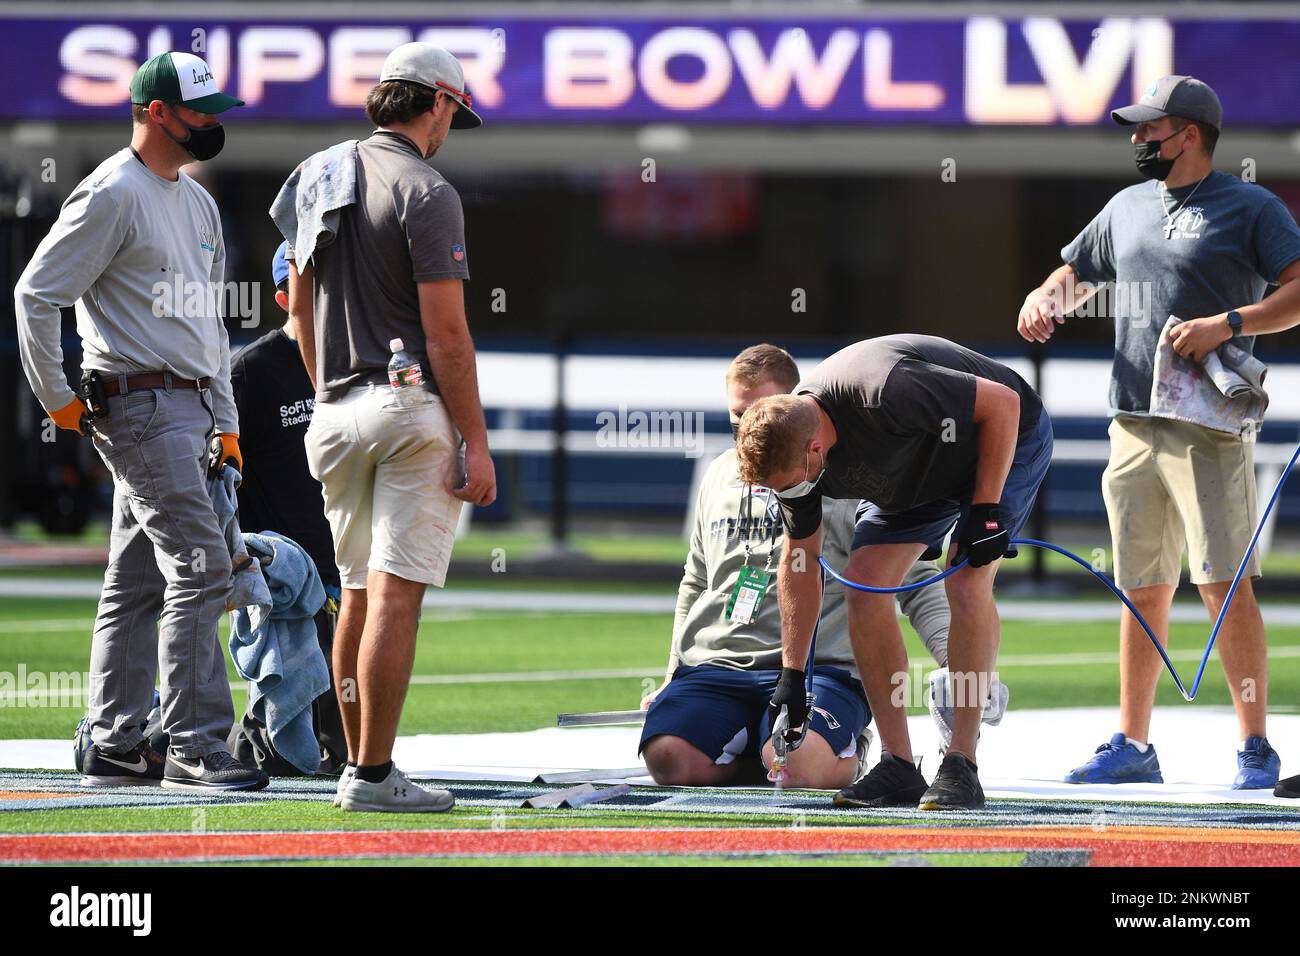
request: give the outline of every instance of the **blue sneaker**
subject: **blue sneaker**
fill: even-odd
[[[1237,753],[1239,770],[1232,785],[1232,789],[1271,789],[1278,783],[1280,772],[1280,757],[1264,737],[1250,736],[1245,740],[1245,749]]]
[[[1070,772],[1063,780],[1069,784],[1164,783],[1154,746],[1149,746],[1144,754],[1128,742],[1124,734],[1116,732],[1108,742],[1097,749],[1093,758],[1083,765]]]

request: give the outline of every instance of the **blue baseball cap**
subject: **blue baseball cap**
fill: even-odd
[[[277,288],[288,279],[290,266],[286,258],[288,246],[287,241],[283,241],[277,249],[272,259],[271,270],[274,283]]]
[[[1190,76],[1170,75],[1159,79],[1149,87],[1137,103],[1112,111],[1112,120],[1121,125],[1133,125],[1167,116],[1173,116],[1205,123],[1217,130],[1222,130],[1224,118],[1221,102],[1213,89],[1203,82]]]

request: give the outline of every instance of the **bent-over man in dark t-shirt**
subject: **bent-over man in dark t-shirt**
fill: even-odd
[[[289,322],[282,328],[273,330],[242,349],[231,362],[231,380],[235,403],[240,413],[245,466],[238,498],[239,527],[249,532],[275,531],[297,542],[314,562],[328,598],[315,617],[318,640],[328,668],[331,664],[334,629],[341,593],[330,530],[325,515],[320,483],[310,475],[303,441],[316,400]],[[265,724],[247,711],[232,731],[229,743],[231,753],[275,776],[299,775],[295,767],[276,752]],[[331,688],[313,702],[313,725],[321,750],[320,774],[338,775],[347,761],[347,749],[331,673]],[[282,243],[271,260],[276,302],[287,313],[288,265],[285,258],[287,243]]]
[[[913,759],[904,708],[894,698],[898,674],[907,674],[907,659],[890,594],[849,592],[850,636],[884,751],[876,768],[834,798],[838,806],[920,805],[921,809],[969,809],[984,805],[975,759],[980,717],[992,683],[1000,630],[991,588],[1001,560],[1027,519],[1051,458],[1052,426],[1036,392],[1010,368],[942,338],[907,334],[864,340],[833,354],[789,395],[770,396],[752,405],[742,420],[737,445],[741,479],[772,488],[780,499],[788,538],[777,573],[782,619],[783,669],[771,707],[788,707],[792,744],[798,744],[807,715],[804,668],[819,603],[822,497],[862,499],[846,576],[874,587],[897,587],[915,560],[940,556],[946,535],[957,528],[948,563],[969,562],[943,581],[952,612],[949,647],[950,699],[954,706],[952,741],[933,784],[928,787]]]

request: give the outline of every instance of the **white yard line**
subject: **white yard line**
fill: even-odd
[[[581,680],[601,680],[652,677],[661,678],[664,673],[663,667],[653,668],[641,668],[564,670],[424,675],[413,675],[410,683],[421,685],[448,685]]]
[[[11,634],[75,632],[84,632],[89,634],[94,624],[94,618],[83,618],[81,619],[21,620],[16,620],[0,622],[0,636]]]
[[[1025,655],[1005,654],[998,657],[998,667],[1019,666],[1023,667],[1076,666],[1119,664],[1119,652],[1098,652],[1093,653],[1031,654]],[[1300,645],[1281,645],[1268,648],[1269,659],[1289,659],[1300,658]],[[1182,662],[1199,662],[1204,653],[1204,647],[1197,649],[1170,651],[1169,655],[1172,660]],[[1211,657],[1217,657],[1217,652]]]
[[[652,678],[662,678],[663,667],[641,667],[636,668],[558,670],[511,672],[493,672],[458,674],[415,674],[410,679],[411,685],[432,686],[514,683]],[[42,688],[0,689],[0,707],[51,706],[51,697],[59,702],[52,706],[73,706],[87,699],[83,681],[82,689],[70,689],[61,686],[53,691]],[[13,674],[0,671],[0,688],[15,681]],[[24,675],[29,684],[37,672],[29,671]],[[242,682],[232,682],[236,687]]]
[[[421,686],[450,686],[484,684],[660,678],[664,670],[656,667],[632,667],[626,668],[467,673],[451,674],[416,674],[411,677],[410,684]],[[1024,655],[1000,655],[998,663],[999,668],[1020,667],[1102,666],[1119,664],[1118,652]],[[33,706],[49,705],[50,696],[56,697],[60,702],[57,706],[71,706],[85,699],[85,693],[61,689],[54,692],[33,688],[18,690],[0,690],[0,707],[28,706],[27,701],[34,700]],[[1300,645],[1283,645],[1269,648],[1270,659],[1300,659]],[[1203,651],[1186,650],[1170,652],[1171,659],[1181,662],[1198,662]],[[917,661],[925,672],[933,669],[933,663],[927,659]]]
[[[639,594],[529,590],[444,590],[430,588],[422,604],[426,610],[451,611],[602,613],[672,613],[676,603],[676,594]],[[102,584],[98,581],[43,578],[0,578],[0,598],[36,598],[99,599]]]
[[[498,589],[443,590],[430,588],[423,605],[427,612],[512,612],[597,614],[670,614],[675,610],[676,594],[627,593]],[[999,614],[1004,620],[1058,622],[1118,621],[1124,609],[1117,601],[1087,600],[1034,600],[1004,600],[999,603]],[[0,577],[0,598],[45,598],[98,599],[101,585],[98,581]],[[1276,626],[1300,626],[1300,604],[1272,602],[1266,597],[1261,603],[1265,624]],[[1180,601],[1171,611],[1172,621],[1209,624],[1203,607]],[[21,621],[0,623],[0,635],[21,626]]]
[[[93,618],[76,619],[22,620],[0,621],[0,637],[33,633],[72,633],[83,632],[89,635],[95,623]],[[499,614],[471,611],[458,611],[426,610],[422,615],[421,624],[462,622],[467,621],[488,621],[496,619],[515,619],[522,615],[518,613]]]

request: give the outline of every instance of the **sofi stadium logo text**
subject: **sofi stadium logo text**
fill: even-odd
[[[67,893],[55,893],[51,900],[50,926],[65,928],[92,927],[130,927],[134,936],[148,936],[151,931],[152,896],[147,892],[127,893],[83,892],[74,884]]]

